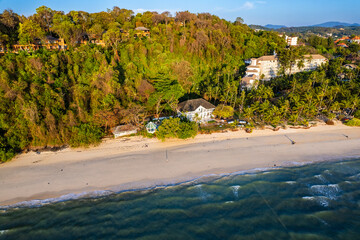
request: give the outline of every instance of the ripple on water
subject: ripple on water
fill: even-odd
[[[198,188],[199,193],[199,197],[204,201],[205,201],[212,195],[208,194],[205,190],[204,192],[203,186],[202,184],[199,184],[194,186],[197,190]]]
[[[328,198],[324,196],[306,196],[302,197],[302,199],[311,201],[315,201],[316,202],[320,205],[324,207],[328,207],[330,203],[329,202],[329,198]]]
[[[360,180],[360,173],[357,174],[349,177],[351,179]]]
[[[318,179],[323,183],[327,183],[328,182],[325,177],[320,174],[318,175],[313,176]]]
[[[338,199],[337,198],[338,196],[341,191],[341,190],[338,184],[330,184],[326,185],[314,185],[310,187],[311,192],[316,195],[319,195],[324,196],[332,200]]]

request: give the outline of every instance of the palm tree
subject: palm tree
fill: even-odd
[[[241,91],[240,99],[239,112],[242,113],[244,105],[245,99],[246,99],[246,95],[245,91]]]
[[[251,107],[247,107],[245,108],[244,109],[243,114],[245,119],[249,122],[253,122],[254,113],[252,108]]]

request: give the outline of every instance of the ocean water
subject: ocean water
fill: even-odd
[[[44,202],[39,207],[39,202],[30,202],[35,205],[12,208],[3,208],[0,212],[0,239],[152,239],[347,239],[360,239],[360,159],[337,162],[314,164],[227,176],[200,179],[189,183],[171,187],[140,191],[106,194],[102,192],[96,197],[50,203]]]

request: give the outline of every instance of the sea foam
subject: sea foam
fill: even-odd
[[[329,184],[327,185],[314,185],[310,187],[311,190],[314,194],[318,195],[325,196],[330,199],[335,200],[338,196],[341,191],[341,190],[338,184]]]
[[[86,192],[74,194],[67,194],[56,198],[52,198],[40,200],[38,199],[27,201],[25,201],[9,205],[4,206],[0,206],[0,209],[7,210],[5,209],[13,208],[34,207],[38,207],[49,204],[54,203],[62,202],[72,200],[86,198],[93,198],[107,196],[115,193],[112,191],[106,190],[102,190],[104,191],[98,191]]]
[[[233,191],[234,196],[237,198],[238,198],[238,191],[241,186],[237,185],[233,186],[231,186],[231,187]]]

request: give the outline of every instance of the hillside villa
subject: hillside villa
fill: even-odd
[[[12,50],[8,49],[0,43],[0,53],[4,53],[8,51],[11,52],[17,53],[20,51],[34,51],[43,48],[50,50],[67,50],[67,45],[63,38],[57,38],[49,35],[42,39],[35,39],[34,43],[24,44],[19,44],[12,45]],[[89,43],[99,45],[105,47],[106,45],[103,39],[100,38],[96,39],[89,39],[88,33],[84,33],[80,39],[76,43],[80,45],[85,45]],[[150,29],[143,27],[136,27],[134,37],[150,37]],[[120,28],[119,30],[122,36],[129,37],[129,32]]]
[[[335,46],[347,48],[349,47],[344,43],[340,43]]]
[[[243,88],[249,88],[253,87],[255,82],[258,80],[269,80],[272,78],[279,76],[279,74],[281,67],[280,63],[278,59],[277,55],[271,55],[269,56],[263,56],[259,58],[254,58],[250,59],[250,65],[247,66],[245,77],[242,78],[241,83]],[[293,74],[298,72],[314,70],[323,64],[327,62],[327,58],[323,57],[322,55],[316,54],[310,55],[304,55],[303,67],[299,68],[297,63],[301,60],[300,59],[292,66],[291,73],[288,68],[286,72],[288,74]]]
[[[215,106],[207,101],[201,98],[197,98],[199,99],[194,99],[185,101],[178,104],[177,110],[179,114],[179,115],[183,115],[188,119],[191,121],[202,122],[206,122],[212,120],[213,115],[212,114],[215,109]]]
[[[135,30],[136,32],[135,31],[134,37],[150,37],[150,29],[149,29],[145,27],[142,26],[140,27],[135,28]]]
[[[335,45],[336,44],[342,41],[351,43],[355,43],[360,44],[360,36],[355,36],[351,38],[352,37],[345,36],[341,38],[340,38],[335,41]]]

